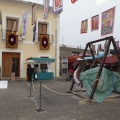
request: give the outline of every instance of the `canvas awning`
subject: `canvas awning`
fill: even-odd
[[[53,58],[40,58],[32,57],[28,59],[33,60],[36,62],[51,62],[51,63],[55,62],[55,59]]]
[[[93,56],[96,58],[102,58],[104,55],[104,53],[100,53],[101,54],[97,55]],[[84,57],[84,60],[92,60],[94,58],[92,57]]]

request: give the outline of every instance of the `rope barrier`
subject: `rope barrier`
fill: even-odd
[[[65,86],[69,84],[70,82],[71,84],[72,79],[71,81],[67,81],[67,83],[65,84],[58,82],[55,80],[51,82],[53,82],[59,83],[63,86]],[[59,85],[58,87],[60,87]]]
[[[41,86],[37,84],[38,86],[38,87],[36,91],[35,89],[35,85],[34,87],[33,81],[37,82],[34,80],[32,80],[32,87],[34,91],[34,92],[38,92],[38,91],[40,87],[39,86]]]
[[[62,93],[56,91],[51,89],[48,87],[42,84],[41,84],[43,87],[52,92],[60,95],[69,96],[76,95],[77,93],[81,93],[85,91],[85,90],[78,92],[71,91],[72,94]],[[39,87],[36,91],[34,88],[35,88],[33,83],[33,79],[32,82],[33,89],[36,93],[39,89]],[[80,96],[83,98],[86,98],[82,96]],[[38,83],[40,82],[34,81]]]
[[[77,95],[84,92],[88,90],[87,89],[89,89],[93,84],[94,86],[95,81],[96,82],[95,80],[91,85],[86,88],[86,89],[82,90],[79,92],[70,91],[70,93],[69,94],[65,93],[58,92],[54,90],[53,90],[50,88],[42,84],[41,84],[43,87],[51,92],[55,93],[56,94],[67,96],[69,96],[76,95],[86,99],[88,98],[81,95]],[[35,85],[33,83],[34,80],[32,80],[32,85],[34,92],[38,92],[39,88],[39,85],[37,84],[38,85],[38,89],[36,91],[35,89]],[[108,89],[110,85],[115,83],[119,82],[120,80],[119,80],[115,82],[113,82],[110,84],[109,83]],[[100,83],[100,78],[96,78],[96,80],[98,80]],[[35,83],[40,83],[37,81],[35,81]],[[52,81],[52,82],[56,82],[57,81]],[[98,87],[100,87],[99,84]],[[88,69],[88,71],[89,71],[89,70]],[[57,83],[58,83],[59,82],[57,82]],[[67,84],[68,84],[68,83],[67,82]],[[63,84],[63,86],[64,86],[64,85]],[[61,87],[61,86],[60,85],[60,87]]]
[[[61,93],[53,90],[42,84],[43,87],[52,92],[60,95],[63,95],[70,96],[74,94],[66,94],[68,93],[64,94],[66,93]]]

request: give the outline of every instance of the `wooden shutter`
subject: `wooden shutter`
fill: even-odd
[[[40,34],[47,34],[47,24],[39,23],[38,24],[38,40],[40,40]]]
[[[14,31],[17,32],[18,30],[18,20],[14,19],[11,19],[7,18],[7,25],[6,29],[7,31],[11,31],[12,30],[15,23],[16,21],[16,25]]]

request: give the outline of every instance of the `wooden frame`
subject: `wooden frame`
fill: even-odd
[[[92,44],[95,43],[108,40],[107,47],[105,51],[105,53],[103,57],[102,64],[101,62],[100,67],[96,77],[96,81],[94,83],[93,88],[90,95],[89,100],[91,101],[92,100],[97,87],[98,83],[100,79],[100,75],[101,75],[104,64],[109,50],[110,45],[112,42],[116,55],[119,62],[119,68],[120,68],[120,60],[119,55],[115,41],[113,37],[114,36],[109,36],[111,37],[108,37],[101,39],[89,42],[86,44],[86,47],[83,54],[82,58],[83,60],[87,51],[88,46],[89,48],[93,58],[94,61],[95,59],[95,57],[93,51],[91,47]],[[71,85],[69,93],[70,92],[74,89],[73,88],[75,83],[74,79]],[[82,70],[82,66],[79,70],[80,72]],[[119,69],[119,73],[120,73],[120,69]]]

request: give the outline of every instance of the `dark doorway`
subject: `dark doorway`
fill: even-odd
[[[12,72],[15,72],[15,76],[18,77],[19,75],[18,71],[19,65],[19,58],[14,58],[13,56],[12,61]]]

